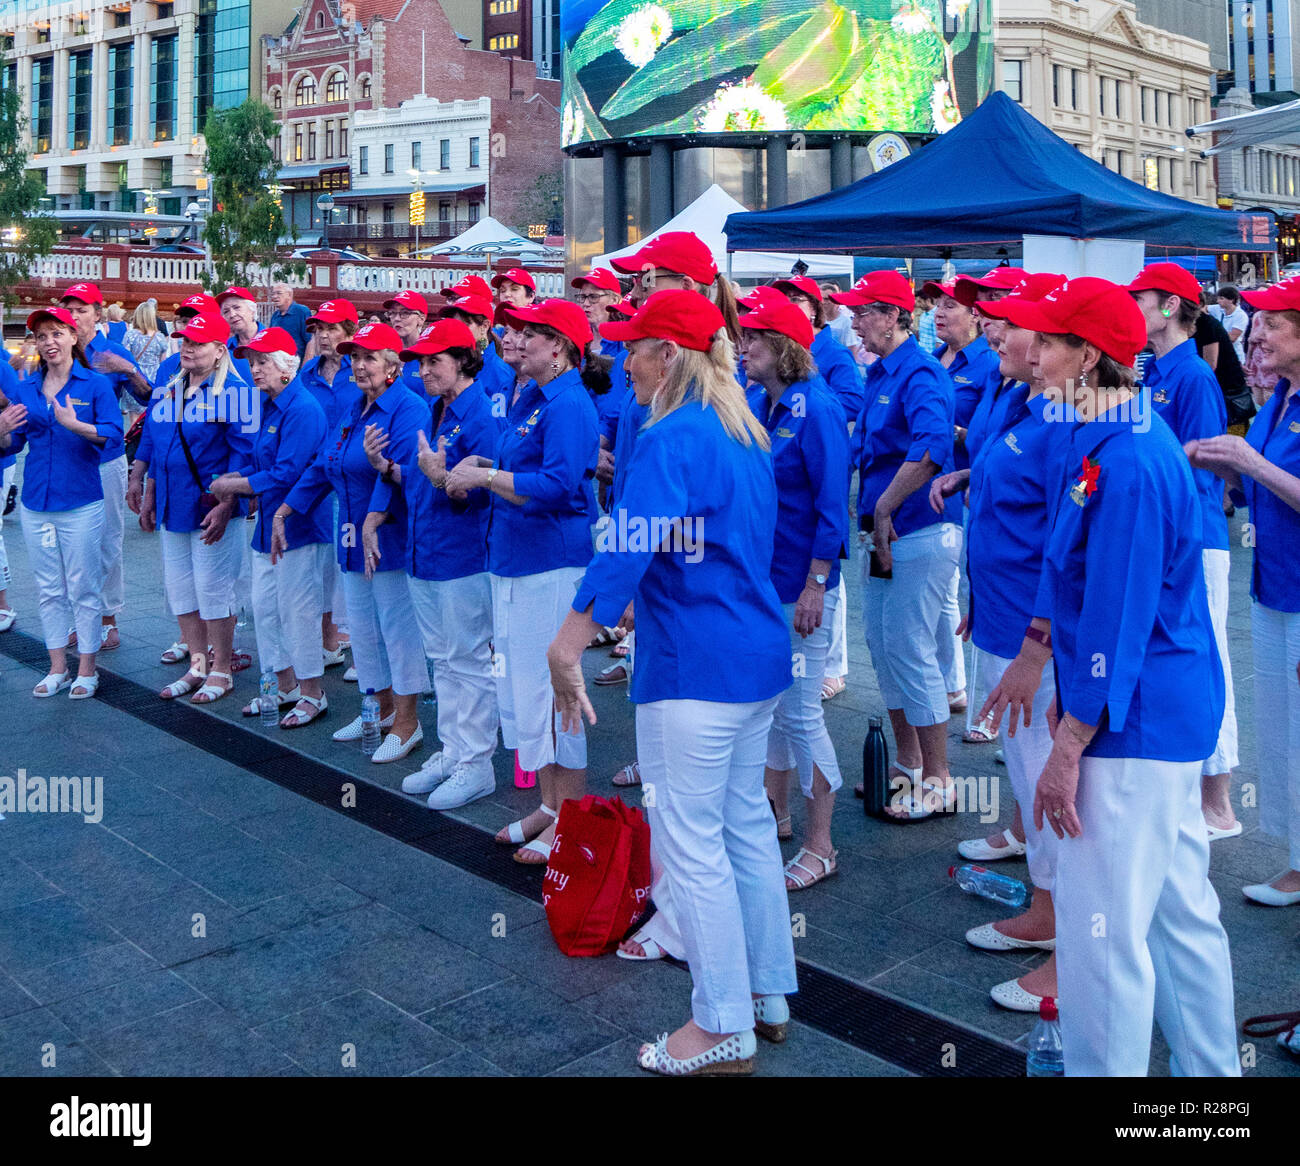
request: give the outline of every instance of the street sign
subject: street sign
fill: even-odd
[[[319,196],[316,202],[317,208],[323,212],[328,212],[334,210],[335,201],[332,195],[326,193]]]

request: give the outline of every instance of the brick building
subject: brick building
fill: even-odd
[[[323,224],[314,202],[321,191],[342,192],[351,189],[358,162],[353,136],[354,120],[359,111],[388,111],[394,118],[403,102],[426,95],[442,102],[490,100],[490,135],[484,146],[490,204],[481,209],[509,224],[518,217],[538,176],[560,172],[560,82],[538,78],[533,63],[470,47],[469,37],[459,33],[439,0],[307,0],[282,36],[264,38],[263,92],[280,119],[281,180],[294,190],[284,192],[284,208],[291,231],[304,240],[319,237]],[[355,223],[354,200],[337,197],[336,223]]]

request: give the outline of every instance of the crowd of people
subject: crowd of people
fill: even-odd
[[[98,654],[119,647],[125,512],[158,537],[166,602],[179,627],[161,662],[186,668],[158,697],[207,704],[228,696],[242,663],[233,641],[241,579],[251,595],[262,689],[242,710],[295,731],[328,714],[323,671],[340,664],[379,705],[382,737],[371,762],[396,763],[424,746],[418,697],[434,686],[439,747],[400,786],[444,811],[492,794],[497,739],[538,782],[537,808],[496,835],[521,864],[547,865],[561,804],[587,792],[587,730],[596,725],[581,662],[588,647],[612,646],[618,658],[594,682],[627,685],[636,710],[636,753],[614,784],[650,786],[654,913],[618,950],[625,959],[684,958],[694,978],[690,1020],[639,1050],[640,1066],[670,1076],[751,1072],[758,1037],[785,1040],[796,976],[787,897],[838,874],[831,813],[844,780],[823,709],[847,684],[847,576],[863,589],[864,633],[894,745],[887,822],[915,824],[958,809],[948,756],[949,717],[967,711],[966,741],[1002,746],[1017,809],[1011,826],[958,848],[980,863],[1025,856],[1034,892],[1027,911],[968,932],[976,949],[1050,951],[1048,961],[991,990],[999,1006],[1029,1012],[1059,996],[1067,1074],[1144,1075],[1154,1017],[1182,1075],[1238,1074],[1230,955],[1208,871],[1211,841],[1241,833],[1231,799],[1238,733],[1227,641],[1230,508],[1248,505],[1261,828],[1289,843],[1289,870],[1243,893],[1266,906],[1300,905],[1300,416],[1291,406],[1300,374],[1300,279],[1224,299],[1221,339],[1199,341],[1207,315],[1199,282],[1177,264],[1151,263],[1130,285],[1001,268],[916,288],[898,271],[874,271],[843,292],[796,274],[739,296],[697,236],[672,231],[573,281],[573,298],[542,299],[522,267],[442,288],[442,304],[402,290],[368,321],[344,298],[308,310],[277,286],[267,327],[248,288],[186,298],[169,339],[151,302],[110,323],[97,286],[80,282],[27,319],[38,363],[23,379],[0,363],[0,468],[24,451],[20,521],[50,664],[33,697],[94,697]],[[1203,356],[1211,343],[1250,370],[1250,408]],[[805,809],[797,852],[782,863],[796,781]],[[0,632],[14,624],[0,534]],[[364,736],[359,714],[332,733],[344,745]],[[1229,308],[1243,299],[1256,310],[1248,329]]]

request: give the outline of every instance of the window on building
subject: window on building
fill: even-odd
[[[277,135],[272,140],[273,151],[274,157],[277,163],[282,162],[282,140],[281,136]]]
[[[315,25],[316,29],[323,29],[325,19],[323,13],[317,11]]]
[[[451,163],[451,143],[449,139],[441,139],[439,143],[439,168],[443,170],[450,169]]]
[[[165,19],[170,19],[173,14],[173,4],[169,2],[165,3],[157,3],[155,6],[155,18],[160,20]]]
[[[469,202],[468,213],[469,222],[473,223],[479,221],[481,214],[481,204],[475,201]]]
[[[129,41],[111,46],[109,53],[109,101],[107,130],[110,145],[127,145],[131,142],[133,102],[133,43]]]
[[[349,87],[347,73],[340,70],[331,75],[326,85],[326,102],[342,102],[348,100]]]
[[[517,12],[519,8],[519,0],[491,0],[489,8],[489,14],[494,16],[511,14]]]
[[[370,100],[372,95],[372,85],[370,76],[362,76],[360,83],[360,100]]]
[[[364,145],[359,147],[358,156],[358,174],[366,177],[369,173],[369,147]]]
[[[480,165],[480,138],[476,136],[469,139],[469,166],[477,169]]]
[[[177,34],[153,38],[151,45],[151,125],[153,140],[162,142],[175,138],[177,114]]]
[[[325,152],[324,157],[327,159],[333,158],[335,149],[335,124],[333,120],[327,120],[325,123]]]
[[[90,145],[92,70],[92,50],[84,50],[69,54],[68,60],[67,127],[67,149],[85,149]]]
[[[1019,60],[1004,60],[1002,66],[1002,86],[1007,95],[1017,102],[1023,102],[1023,70],[1024,62]]]
[[[1126,86],[1117,78],[1114,82],[1114,89],[1113,116],[1118,119],[1123,119],[1125,115],[1124,108],[1124,97]]]
[[[1102,115],[1107,114],[1107,93],[1108,79],[1104,77],[1100,77],[1098,91],[1098,105],[1097,112]]]
[[[313,75],[308,74],[300,78],[295,88],[294,104],[298,107],[314,104],[316,100],[316,81]]]
[[[410,145],[410,164],[413,169],[420,170],[422,163],[422,143],[419,141],[413,141]]]
[[[1058,65],[1052,65],[1053,101],[1054,106],[1061,107],[1063,99],[1062,84],[1062,78],[1063,68]]]
[[[489,49],[492,51],[504,51],[518,48],[518,44],[519,38],[517,34],[509,34],[491,37],[489,43]]]
[[[451,219],[452,204],[447,200],[440,200],[439,205],[439,222],[444,224],[449,222]]]
[[[283,106],[283,97],[282,90],[277,87],[272,92],[272,105],[275,110],[281,110]]]
[[[1083,75],[1079,70],[1071,70],[1070,71],[1070,109],[1078,110],[1082,108],[1080,99],[1081,93],[1081,86]]]
[[[294,139],[293,160],[300,163],[304,158],[304,126],[300,123],[294,126]]]
[[[1152,90],[1148,87],[1142,86],[1140,89],[1140,119],[1142,123],[1149,124],[1151,120],[1151,111],[1150,107]]]
[[[159,169],[159,187],[164,189],[169,187],[173,184],[174,166],[174,160],[169,157],[160,160]]]
[[[348,124],[346,119],[340,119],[339,126],[339,150],[340,156],[347,157],[349,153],[348,132]]]
[[[317,127],[315,123],[309,123],[307,130],[307,161],[315,161],[317,158]]]
[[[384,224],[392,224],[394,220],[395,204],[391,202],[385,202],[382,207],[382,219]]]
[[[34,59],[32,65],[32,124],[33,152],[39,154],[47,153],[51,150],[53,129],[54,61],[52,57]]]
[[[384,174],[390,174],[394,173],[394,154],[395,148],[393,144],[389,143],[384,145]]]

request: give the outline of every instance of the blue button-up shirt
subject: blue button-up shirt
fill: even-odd
[[[761,386],[749,397],[751,408],[770,435],[778,499],[778,511],[771,576],[782,604],[797,602],[808,577],[812,558],[830,560],[827,590],[839,586],[840,559],[846,557],[848,538],[849,441],[838,400],[825,388],[806,381],[790,385],[775,406]]]
[[[495,402],[499,400],[500,404],[496,405],[498,417],[504,422],[514,395],[516,380],[515,370],[508,365],[496,351],[495,346],[489,341],[482,355],[484,367],[477,379],[482,383],[486,395]]]
[[[426,401],[395,382],[367,409],[366,397],[359,395],[344,415],[339,429],[327,436],[324,448],[303,474],[285,501],[294,511],[307,512],[320,505],[328,489],[333,489],[339,498],[336,549],[340,569],[351,572],[364,572],[363,526],[368,512],[388,510],[389,520],[379,527],[378,538],[381,557],[377,571],[403,570],[406,562],[407,515],[399,494],[388,509],[389,495],[364,452],[365,427],[374,424],[390,437],[384,454],[400,464],[407,461],[418,444],[418,433],[430,420]]]
[[[628,383],[625,370],[626,350],[620,343],[617,350],[605,353],[614,360],[610,370],[611,386],[607,393],[592,396],[592,401],[597,413],[598,436],[605,438],[611,448],[616,437],[618,421],[628,388]]]
[[[649,412],[648,406],[643,406],[637,401],[634,388],[629,386],[620,410],[613,446],[614,464],[614,474],[608,499],[611,510],[615,506],[622,491],[640,430],[644,424]]]
[[[1000,358],[992,351],[983,335],[978,335],[955,355],[946,369],[954,384],[954,423],[956,427],[967,428],[982,398],[1001,382]],[[955,446],[954,463],[957,469],[969,468],[969,453],[963,445]],[[934,356],[938,359],[948,350],[946,343],[935,349]]]
[[[294,302],[285,313],[273,312],[270,318],[268,327],[280,327],[290,333],[297,345],[299,358],[303,355],[309,342],[309,335],[305,324],[312,314],[307,306]]]
[[[862,409],[864,388],[861,368],[850,352],[836,339],[830,325],[824,325],[814,338],[811,351],[818,372],[826,385],[841,405],[846,425],[856,419]]]
[[[328,433],[333,433],[338,430],[343,415],[350,407],[360,393],[352,374],[350,357],[343,355],[337,372],[329,383],[319,373],[320,357],[314,357],[303,364],[298,377],[324,411]]]
[[[247,475],[252,467],[253,439],[260,424],[261,405],[257,391],[228,373],[220,394],[213,391],[212,378],[205,379],[194,393],[185,396],[182,407],[183,383],[151,402],[136,459],[148,465],[147,476],[156,482],[156,512],[159,525],[172,532],[185,533],[199,529],[202,518],[200,499],[215,478],[227,472]],[[182,429],[200,479],[196,482],[179,435]]]
[[[16,455],[26,444],[28,452],[23,471],[22,503],[29,510],[39,512],[67,511],[104,499],[99,472],[100,446],[60,425],[43,391],[44,374],[38,370],[8,390],[10,401],[28,408],[25,423],[11,434],[9,454]],[[78,420],[93,425],[97,433],[121,448],[123,432],[120,408],[110,379],[73,360],[66,385],[53,398],[60,404],[72,404]]]
[[[1251,595],[1258,602],[1277,611],[1300,612],[1300,514],[1271,491],[1243,474],[1242,490],[1255,530],[1252,570]],[[1271,398],[1260,410],[1246,434],[1246,441],[1263,456],[1292,475],[1300,477],[1300,391],[1293,391],[1287,380],[1280,380]]]
[[[1060,709],[1099,729],[1085,755],[1185,762],[1202,760],[1213,752],[1224,707],[1224,681],[1209,611],[1204,578],[1200,513],[1188,458],[1167,424],[1156,415],[1148,427],[1135,425],[1126,412],[1117,410],[1073,429],[1066,445],[1064,488],[1059,488],[1035,614],[1050,619]],[[1091,495],[1080,481],[1084,456],[1100,467]]]
[[[263,398],[261,424],[253,445],[253,472],[248,477],[249,485],[259,498],[258,517],[252,541],[253,550],[270,553],[271,522],[276,511],[319,453],[327,432],[325,415],[319,404],[299,379],[294,379],[274,400]],[[286,550],[330,541],[331,509],[323,503],[305,512],[295,512],[285,520]]]
[[[874,513],[875,506],[905,462],[919,462],[927,452],[939,473],[953,471],[953,384],[945,370],[910,337],[887,356],[868,366],[865,379],[865,401],[852,435],[851,462],[859,471],[858,516],[863,529]],[[928,487],[922,486],[905,499],[893,516],[893,526],[899,537],[941,522],[961,523],[961,503],[956,496],[948,499],[942,516],[930,509]]]
[[[169,355],[160,362],[157,371],[153,384],[156,393],[167,386],[180,372],[180,359],[179,350]]]
[[[637,626],[637,666],[630,681],[630,700],[641,703],[679,698],[737,704],[768,699],[785,690],[791,682],[789,631],[770,575],[777,507],[772,458],[755,443],[745,446],[729,437],[713,409],[690,399],[640,434],[619,504],[602,534],[572,607],[581,613],[591,607],[595,622],[612,626],[634,600]],[[668,525],[678,519],[677,535]]]
[[[591,559],[591,528],[595,507],[592,481],[598,457],[597,415],[578,371],[574,368],[541,386],[528,381],[511,410],[497,450],[496,466],[514,474],[514,493],[528,500],[520,506],[493,495],[489,541],[489,571],[500,576],[518,577],[566,567],[584,567]]]
[[[19,379],[16,372],[5,358],[0,357],[0,395],[13,403],[16,398],[16,392]],[[16,463],[16,454],[0,452],[0,474]],[[0,495],[0,508],[3,508],[4,498]]]
[[[120,344],[97,331],[91,342],[85,348],[86,360],[94,370],[96,357],[102,355],[114,355],[123,357],[139,371],[139,366],[133,356]],[[128,374],[121,372],[99,373],[109,381],[119,402],[123,399],[136,401],[134,386]],[[100,451],[100,463],[105,464],[123,456],[125,452],[123,436],[118,435],[109,437]]]
[[[1226,433],[1227,419],[1224,398],[1213,371],[1198,354],[1194,340],[1189,338],[1160,357],[1149,358],[1144,373],[1144,381],[1150,404],[1169,426],[1181,444]],[[1209,469],[1194,469],[1193,474],[1202,509],[1202,529],[1206,549],[1228,549],[1228,529],[1223,507],[1223,481]]]
[[[418,465],[418,437],[414,451],[402,464],[402,489],[408,521],[405,570],[416,579],[443,581],[464,578],[487,570],[487,534],[491,496],[484,490],[471,491],[466,501],[451,500],[444,490],[435,489]],[[431,448],[437,450],[439,439],[444,437],[447,468],[453,468],[467,456],[493,457],[505,423],[478,379],[447,406],[435,399],[425,434]],[[381,479],[374,500],[376,509],[387,510],[396,491]]]
[[[227,348],[230,355],[231,370],[246,384],[253,385],[251,369],[246,358],[235,357],[235,350],[244,343],[233,335],[227,340]]]
[[[1029,388],[1026,383],[1003,379],[983,396],[968,425],[965,443],[967,456],[973,468],[986,443],[996,441],[1004,433],[1022,420],[1026,412]]]

